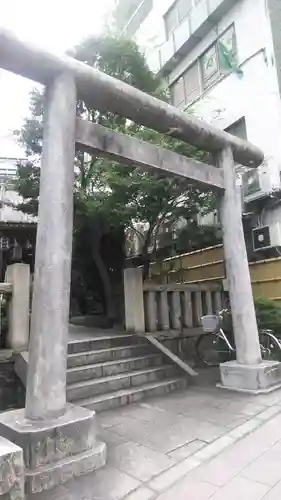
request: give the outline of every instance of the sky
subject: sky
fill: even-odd
[[[116,0],[0,0],[0,27],[4,27],[16,33],[22,38],[48,49],[53,52],[60,53],[76,44],[87,35],[99,33],[102,29],[108,13],[114,4]],[[23,157],[24,153],[17,144],[13,136],[13,130],[20,128],[23,120],[28,114],[29,92],[35,87],[34,83],[0,69],[0,156],[10,156]]]

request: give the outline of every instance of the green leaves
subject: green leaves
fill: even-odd
[[[74,200],[75,208],[75,234],[78,234],[80,226],[94,227],[105,233],[117,227],[129,228],[140,222],[145,222],[154,241],[163,223],[173,226],[179,218],[195,224],[198,212],[206,212],[213,206],[214,198],[210,193],[203,193],[183,179],[157,173],[144,171],[137,166],[122,165],[99,156],[90,156],[77,151],[75,166]],[[162,89],[160,79],[151,72],[142,53],[134,42],[109,36],[95,37],[91,36],[72,50],[71,55],[101,71],[162,99],[168,100],[168,92]],[[134,136],[144,141],[154,143],[184,155],[198,159],[204,159],[204,153],[187,144],[138,125],[111,113],[102,113],[95,109],[88,109],[83,101],[78,101],[77,106],[77,115],[103,125],[111,129]],[[20,141],[25,147],[27,156],[40,155],[42,151],[42,123],[44,96],[36,90],[30,94],[30,116],[26,120],[21,130],[17,132]],[[24,200],[21,209],[37,212],[38,204],[40,169],[30,161],[27,166],[19,165],[17,188]]]

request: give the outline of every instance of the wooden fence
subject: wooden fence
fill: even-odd
[[[152,263],[150,267],[150,282],[160,284],[184,283],[190,285],[201,284],[221,284],[226,277],[225,273],[223,245],[215,246],[170,258],[163,260],[162,262]],[[263,297],[273,299],[281,304],[281,257],[278,257],[249,263],[253,293],[255,297]]]

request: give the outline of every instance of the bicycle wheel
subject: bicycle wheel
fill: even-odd
[[[260,331],[259,334],[260,345],[262,357],[263,360],[280,361],[281,361],[281,346],[280,342],[277,337],[274,336],[271,332],[267,331]]]
[[[199,359],[205,364],[212,367],[219,366],[219,364],[228,361],[232,358],[232,354],[224,339],[223,339],[217,335],[211,333],[209,334],[201,335],[198,339],[195,346],[196,353]]]

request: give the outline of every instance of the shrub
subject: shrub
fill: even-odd
[[[281,337],[281,307],[278,303],[273,300],[261,297],[254,299],[258,328],[261,330],[266,329],[272,330],[277,337]],[[223,319],[222,326],[225,332],[229,335],[233,335],[232,319],[230,310],[225,310],[223,315]]]
[[[255,305],[257,321],[259,329],[268,329],[273,330],[276,336],[281,337],[281,307],[278,303],[273,300],[260,297],[255,299]]]

